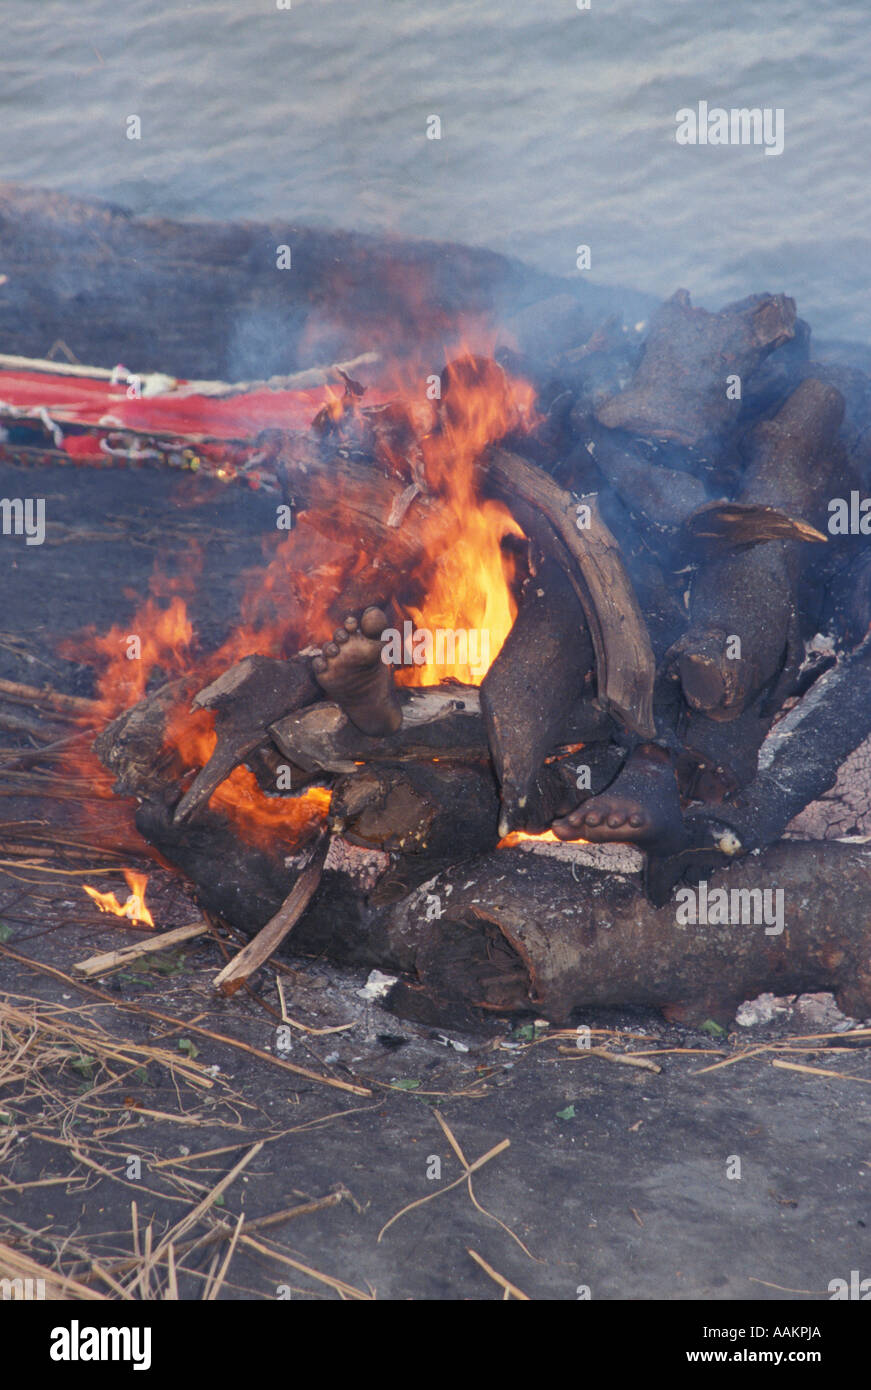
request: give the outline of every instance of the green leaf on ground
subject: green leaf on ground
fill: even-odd
[[[513,1030],[512,1039],[518,1042],[534,1042],[548,1031],[548,1024],[541,1024],[532,1023],[519,1026]]]

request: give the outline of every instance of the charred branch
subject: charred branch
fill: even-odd
[[[624,567],[617,542],[602,520],[594,496],[580,501],[562,490],[549,476],[517,456],[495,448],[484,459],[489,482],[509,506],[518,501],[544,518],[545,525],[535,538],[543,537],[542,549],[559,559],[572,582],[583,608],[596,657],[598,699],[635,733],[648,737],[653,735],[653,687],[655,662],[644,618]]]

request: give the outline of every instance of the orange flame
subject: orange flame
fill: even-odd
[[[154,928],[155,924],[151,913],[145,904],[145,891],[148,880],[148,876],[124,869],[122,873],[131,892],[123,905],[117,899],[114,892],[102,893],[88,885],[83,885],[84,890],[96,903],[100,911],[119,917],[125,917],[137,924]]]
[[[497,849],[514,847],[525,842],[556,843],[562,843],[551,829],[547,831],[535,834],[522,831],[511,831],[498,842]],[[586,843],[580,841],[572,843]]]
[[[533,392],[524,382],[512,382],[492,359],[473,356],[465,350],[442,373],[442,398],[430,408],[420,404],[420,382],[399,401],[388,423],[403,443],[395,457],[380,458],[386,468],[408,467],[403,430],[412,438],[418,474],[436,503],[422,532],[425,557],[409,580],[409,601],[399,605],[415,625],[434,634],[477,634],[476,645],[456,643],[454,660],[441,660],[454,644],[443,644],[429,664],[400,667],[395,673],[401,685],[435,684],[450,677],[477,686],[510,632],[517,610],[512,590],[513,564],[502,545],[505,536],[522,537],[522,530],[502,503],[480,497],[478,459],[488,445],[530,422]],[[251,653],[281,658],[313,641],[327,640],[334,626],[327,609],[351,578],[364,576],[373,558],[362,553],[355,533],[342,534],[333,515],[333,496],[329,510],[302,512],[299,526],[287,533],[273,533],[264,545],[268,563],[249,574],[239,622],[221,647],[207,654],[200,651],[186,604],[201,565],[201,554],[192,546],[185,573],[173,579],[155,575],[150,596],[126,625],[117,625],[93,643],[99,701],[106,721],[143,699],[155,674],[166,680],[192,678],[168,717],[165,750],[180,781],[204,766],[215,748],[214,715],[189,709],[190,697],[232,664]],[[214,792],[209,806],[231,818],[238,833],[249,842],[297,846],[325,822],[331,794],[322,787],[309,787],[296,796],[273,796],[263,791],[252,772],[240,765]],[[330,392],[326,414],[332,419],[346,411],[361,420],[358,401],[344,402]],[[108,788],[112,782],[89,753],[77,768]],[[113,898],[88,890],[96,901]],[[81,661],[79,644],[68,655]]]
[[[511,630],[518,609],[509,585],[513,567],[501,544],[506,536],[523,537],[522,530],[503,503],[480,498],[477,462],[486,447],[529,418],[534,392],[524,383],[512,383],[494,360],[473,355],[467,351],[454,359],[441,375],[442,398],[435,428],[422,443],[427,482],[440,496],[451,519],[449,530],[443,527],[444,512],[438,520],[438,541],[433,537],[419,576],[426,595],[420,607],[408,603],[407,611],[419,630],[474,633],[475,662],[457,660],[436,665],[434,661],[404,668],[396,674],[401,685],[432,685],[451,677],[470,685],[479,685]]]

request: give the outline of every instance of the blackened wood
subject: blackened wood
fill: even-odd
[[[649,526],[663,530],[676,529],[693,513],[708,503],[709,495],[704,483],[689,472],[654,463],[633,450],[632,442],[611,431],[599,429],[591,442],[591,451],[597,468],[603,477],[616,491],[627,509],[634,515],[640,514]]]
[[[714,314],[692,306],[687,290],[679,290],[655,313],[639,366],[630,386],[601,405],[596,413],[600,424],[647,437],[695,447],[739,420],[741,399],[727,395],[728,376],[737,376],[743,384],[769,352],[793,338],[795,321],[795,302],[784,295],[758,295],[733,304]]]
[[[589,512],[579,515],[579,500],[562,490],[550,477],[524,459],[500,449],[488,450],[482,461],[489,480],[509,507],[517,500],[539,512],[557,539],[549,552],[562,563],[576,589],[583,606],[596,657],[598,699],[632,730],[644,737],[653,737],[653,689],[655,662],[644,618],[621,558],[617,542],[602,520],[594,496],[582,499]]]
[[[405,856],[418,856],[431,862],[431,873],[446,862],[460,860],[496,847],[497,840],[498,800],[496,783],[490,767],[429,760],[397,765],[373,764],[340,778],[334,786],[329,820],[330,828],[352,844]]]
[[[871,732],[871,637],[866,637],[861,646],[831,669],[823,673],[798,704],[774,727],[760,754],[758,775],[735,799],[718,808],[717,816],[736,831],[745,851],[773,843],[797,813],[824,794],[835,782],[838,768]]]
[[[543,811],[541,789],[535,786],[546,756],[568,736],[568,716],[594,675],[594,653],[584,611],[564,569],[553,559],[544,560],[527,581],[514,625],[481,685],[481,703],[490,749],[501,790],[500,836],[513,829],[541,830],[550,823]]]
[[[706,891],[783,889],[784,932],[766,935],[765,923],[677,925],[675,900],[657,909],[640,893],[637,875],[605,874],[576,860],[520,849],[502,850],[445,872],[390,909],[379,927],[429,1001],[434,1018],[462,1001],[488,1012],[534,1010],[556,1023],[584,1022],[584,1010],[608,1006],[654,1006],[683,1021],[730,1020],[740,1002],[769,990],[777,994],[833,989],[844,1011],[863,1018],[871,1009],[871,848],[850,845],[782,843],[713,875]]]
[[[287,863],[287,848],[278,842],[268,847],[247,843],[239,837],[237,828],[228,817],[207,807],[195,819],[181,827],[174,825],[172,813],[178,798],[178,787],[174,783],[166,792],[166,799],[153,795],[142,801],[135,814],[136,826],[143,838],[194,885],[196,899],[201,907],[219,916],[237,929],[250,933],[265,924],[278,910],[292,888],[298,869]]]
[[[114,791],[119,795],[146,798],[152,795],[162,796],[167,786],[178,780],[185,771],[181,760],[173,748],[165,746],[167,723],[174,709],[189,702],[196,690],[196,677],[186,677],[166,684],[111,721],[94,740],[94,749],[103,764],[116,778]]]
[[[449,683],[439,687],[399,688],[398,695],[403,714],[403,724],[396,733],[377,737],[362,734],[335,703],[325,701],[272,723],[269,731],[279,749],[296,764],[310,772],[349,773],[359,764],[388,761],[393,763],[437,757],[440,761],[485,761],[489,756],[478,688]]]
[[[796,609],[797,590],[805,548],[799,541],[772,541],[718,555],[700,569],[692,584],[690,628],[671,650],[670,665],[679,673],[687,703],[714,718],[733,719],[799,655]],[[845,405],[838,391],[812,378],[798,387],[774,418],[755,428],[741,501],[751,505],[772,505],[812,524],[823,517],[831,483],[840,466],[838,435]]]
[[[216,749],[181,799],[175,812],[175,822],[180,825],[207,803],[213,793],[229,774],[265,741],[267,726],[289,712],[314,701],[321,695],[308,658],[297,656],[287,661],[253,655],[242,659],[194,697],[191,708],[215,710]]]

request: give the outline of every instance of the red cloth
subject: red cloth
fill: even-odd
[[[178,398],[171,395],[128,400],[126,383],[112,386],[107,382],[32,372],[1,370],[0,375],[0,401],[21,408],[32,409],[43,406],[60,425],[76,423],[95,425],[106,415],[139,430],[184,434],[205,434],[228,438],[251,438],[264,428],[306,430],[329,394],[327,388],[299,391],[260,390],[226,399],[197,396]],[[67,451],[75,455],[95,453],[91,440],[87,449],[73,439],[66,441]],[[366,404],[376,404],[387,398],[380,393],[367,393]]]

